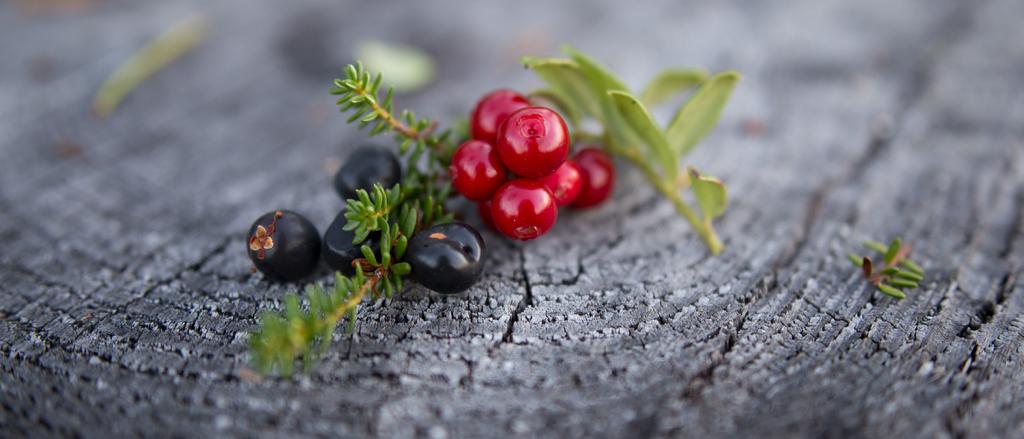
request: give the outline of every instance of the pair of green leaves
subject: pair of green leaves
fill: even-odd
[[[688,154],[714,127],[740,77],[736,72],[726,72],[711,76],[701,69],[669,69],[655,76],[638,98],[618,77],[589,57],[567,46],[564,51],[570,58],[523,58],[524,65],[533,70],[546,82],[547,88],[534,93],[554,103],[576,128],[584,118],[593,118],[605,127],[605,140],[609,150],[635,161],[642,160],[647,169],[657,169],[660,176],[660,185],[676,189],[679,181],[679,157]],[[712,177],[703,176],[695,170],[689,168],[689,174],[681,180],[690,182],[706,223],[723,213],[727,204],[726,190],[720,181]],[[666,128],[662,129],[647,107],[663,103],[696,87],[696,91],[676,112]]]

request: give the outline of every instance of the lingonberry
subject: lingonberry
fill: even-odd
[[[286,210],[279,210],[264,214],[253,223],[248,233],[247,246],[248,255],[256,268],[268,277],[273,279],[291,281],[302,279],[310,274],[315,270],[319,260],[321,242],[319,234],[311,222],[298,213]]]
[[[517,179],[506,183],[497,191],[492,199],[491,216],[496,229],[503,234],[508,237],[520,240],[528,240],[536,238],[546,233],[556,223],[558,212],[557,204],[554,196],[546,186],[538,181],[522,179]]]
[[[401,168],[397,158],[391,151],[382,147],[366,146],[357,149],[350,154],[345,164],[340,168],[335,176],[334,183],[336,190],[343,199],[355,198],[357,189],[370,190],[376,182],[386,188],[390,188],[401,180]]]
[[[322,257],[325,263],[333,269],[341,272],[346,275],[351,276],[355,274],[355,267],[352,262],[365,256],[361,252],[361,245],[369,245],[375,254],[379,254],[380,244],[380,232],[371,232],[364,241],[357,245],[353,244],[354,232],[343,230],[347,222],[343,210],[336,217],[326,230],[323,237],[322,252]]]
[[[465,223],[448,223],[434,226],[418,232],[409,242],[405,259],[411,266],[410,276],[417,282],[427,288],[442,294],[454,294],[464,291],[477,282],[483,270],[486,248],[483,238],[475,229]]]
[[[534,178],[545,176],[556,170],[568,157],[570,140],[567,127],[561,116],[553,110],[543,107],[526,107],[511,114],[499,128],[496,143],[501,160],[509,170],[520,176]]]
[[[574,159],[579,167],[582,177],[582,190],[571,206],[575,208],[586,208],[596,206],[605,201],[611,194],[615,178],[614,164],[611,158],[601,149],[591,147],[582,149],[576,154]]]
[[[529,106],[529,101],[521,95],[511,90],[500,89],[492,92],[480,99],[471,114],[470,121],[472,138],[494,143],[498,129],[503,121],[512,113],[518,110]]]
[[[493,193],[506,179],[506,172],[494,147],[489,143],[479,140],[469,140],[458,147],[453,155],[449,169],[454,188],[465,197],[471,200],[478,201],[488,199]]]
[[[567,205],[573,202],[581,192],[583,183],[581,172],[578,165],[571,159],[565,161],[556,171],[549,175],[538,179],[551,191],[555,198],[556,202],[559,207]]]

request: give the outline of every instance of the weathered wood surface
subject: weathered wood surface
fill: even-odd
[[[0,5],[0,364],[1,436],[73,435],[486,437],[545,436],[1021,437],[1024,433],[1024,297],[1022,215],[1024,208],[1024,92],[1024,3],[1018,0],[719,2],[583,2],[573,11],[543,2],[488,6],[481,2],[233,2],[100,2],[83,12],[25,17],[17,2]],[[414,289],[390,302],[365,307],[356,339],[339,341],[308,377],[248,383],[238,373],[246,365],[245,338],[259,309],[275,303],[289,287],[269,284],[249,273],[242,233],[257,214],[281,206],[305,212],[323,228],[340,206],[323,168],[362,140],[335,115],[326,88],[354,42],[367,37],[412,42],[432,51],[442,64],[438,82],[400,104],[449,119],[465,111],[477,95],[500,85],[526,89],[537,83],[515,61],[523,53],[554,53],[558,42],[570,42],[604,60],[636,85],[667,64],[739,69],[746,76],[720,126],[692,158],[696,166],[727,181],[733,204],[719,226],[728,248],[720,257],[710,258],[697,238],[633,171],[624,170],[612,206],[565,216],[548,238],[521,246],[487,235],[491,254],[486,278],[465,298],[439,298]],[[87,115],[92,94],[110,71],[157,31],[199,11],[213,24],[207,42],[135,91],[112,118],[100,122]],[[900,233],[929,272],[928,284],[898,303],[872,291],[842,257],[861,238],[889,239]]]

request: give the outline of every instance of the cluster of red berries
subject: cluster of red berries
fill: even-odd
[[[587,208],[599,205],[609,197],[614,181],[614,167],[611,158],[599,148],[592,147],[582,148],[570,159],[570,137],[565,121],[558,113],[547,107],[533,106],[524,96],[509,90],[498,90],[485,95],[470,114],[471,138],[456,149],[449,168],[454,188],[466,198],[477,202],[482,220],[505,236],[520,240],[531,240],[544,234],[556,223],[559,207]]]

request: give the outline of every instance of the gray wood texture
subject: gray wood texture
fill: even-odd
[[[21,1],[0,6],[0,436],[477,437],[1024,437],[1024,276],[1024,167],[1024,26],[1024,2],[1017,0],[635,2],[413,2],[233,1],[215,2],[90,2],[80,11],[28,11]],[[338,340],[311,375],[247,382],[245,340],[259,309],[275,305],[290,286],[269,284],[251,273],[243,250],[245,229],[258,214],[280,207],[304,212],[322,229],[341,206],[326,171],[364,138],[336,115],[327,88],[356,42],[369,38],[412,43],[431,51],[441,64],[438,79],[430,88],[398,98],[399,105],[449,121],[466,112],[479,95],[499,86],[527,90],[539,83],[516,63],[522,54],[555,54],[560,41],[570,43],[604,61],[636,87],[664,66],[695,65],[745,74],[720,125],[692,156],[691,164],[728,182],[731,208],[718,224],[727,252],[711,258],[684,221],[623,163],[614,202],[593,211],[564,213],[551,235],[530,244],[511,243],[487,234],[490,256],[486,276],[466,297],[443,298],[418,290],[362,309],[357,338]],[[88,114],[92,94],[115,67],[159,31],[197,12],[210,18],[209,39],[131,94],[111,118],[99,121]],[[900,302],[870,288],[843,257],[864,238],[888,239],[901,234],[929,273],[927,283]]]

